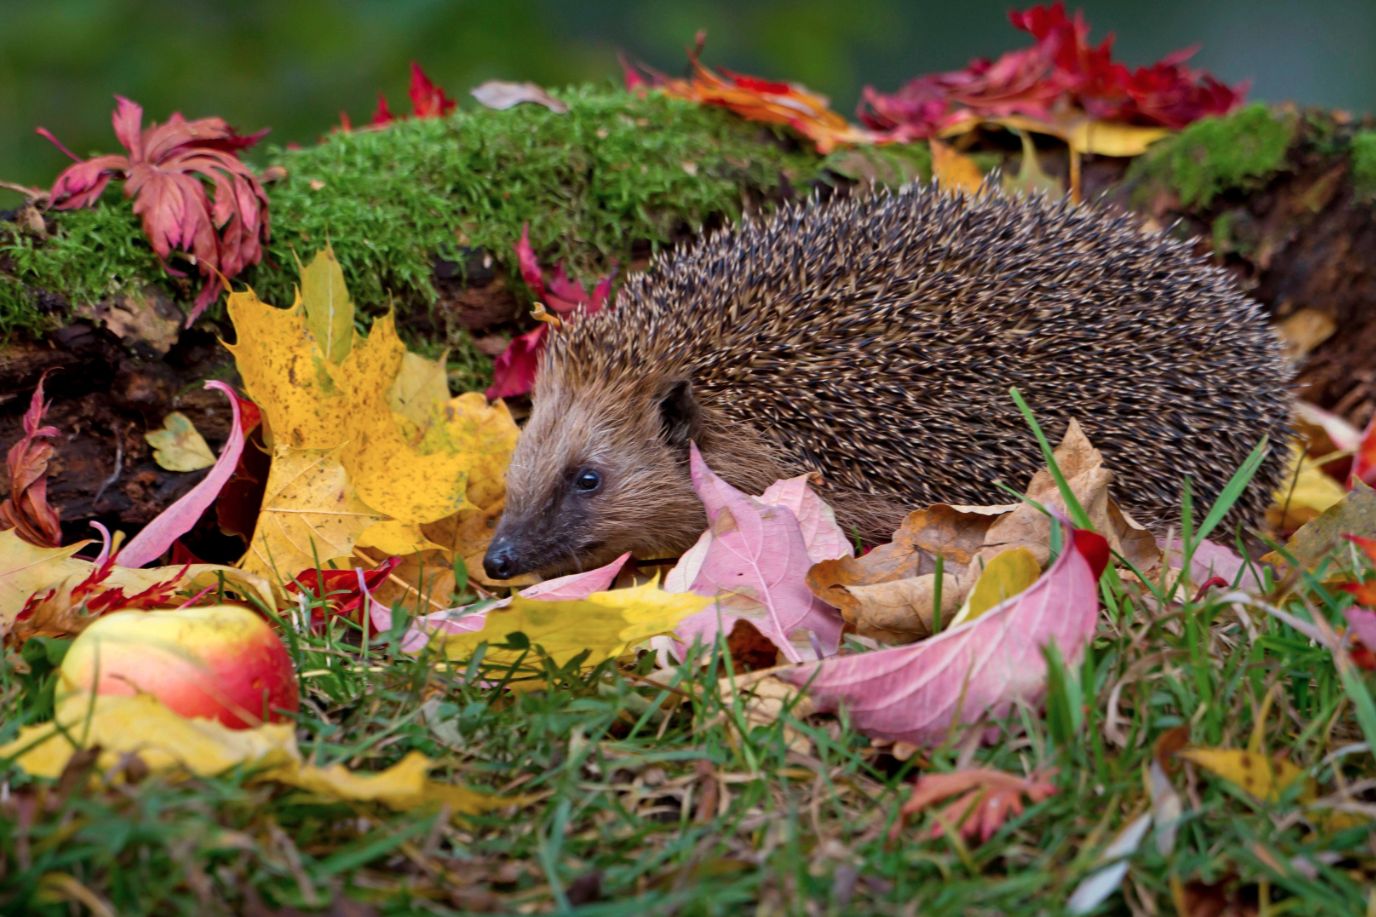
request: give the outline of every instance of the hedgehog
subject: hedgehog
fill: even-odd
[[[777,479],[818,471],[825,496],[846,532],[873,543],[886,541],[908,511],[930,503],[1007,503],[997,482],[1019,487],[1045,464],[1034,437],[1009,392],[1017,386],[1053,443],[1076,418],[1115,474],[1114,497],[1137,520],[1156,528],[1179,520],[1183,482],[1188,476],[1196,505],[1209,506],[1249,453],[1265,439],[1268,455],[1229,517],[1231,523],[1257,521],[1284,471],[1292,404],[1290,368],[1259,304],[1242,294],[1228,273],[1197,255],[1189,242],[1144,229],[1125,211],[1041,197],[1014,198],[913,185],[784,205],[768,218],[750,218],[655,257],[646,271],[627,278],[613,309],[579,317],[552,335],[534,384],[532,409],[507,471],[505,508],[483,561],[489,577],[550,576],[598,565],[628,551],[639,557],[670,558],[695,543],[707,521],[689,476],[690,444],[696,444],[707,465],[738,489],[755,494]]]

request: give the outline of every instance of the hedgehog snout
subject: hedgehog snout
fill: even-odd
[[[530,565],[522,563],[522,559],[519,555],[518,546],[515,539],[509,535],[499,535],[492,540],[484,557],[483,563],[486,574],[493,579],[505,580],[526,571]]]

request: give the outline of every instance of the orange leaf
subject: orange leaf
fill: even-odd
[[[951,146],[933,137],[929,142],[932,155],[933,176],[937,183],[945,189],[964,191],[979,195],[984,186],[984,178],[979,168],[971,158],[958,152]]]
[[[918,779],[908,800],[903,806],[891,836],[895,836],[907,817],[951,798],[956,798],[937,812],[930,836],[934,838],[951,828],[957,828],[968,841],[984,842],[994,835],[1007,820],[1022,813],[1024,797],[1034,803],[1043,801],[1056,793],[1057,789],[1050,781],[1054,770],[1022,777],[989,768],[976,768],[944,774],[927,774]]]
[[[818,152],[824,154],[843,144],[880,142],[885,139],[879,134],[854,125],[830,108],[828,99],[798,84],[768,80],[724,70],[720,75],[700,62],[705,35],[699,32],[696,45],[688,54],[693,73],[690,79],[671,78],[646,68],[632,67],[623,60],[628,88],[636,91],[647,83],[668,95],[699,103],[723,107],[746,119],[790,127],[813,142]],[[648,80],[640,73],[642,68],[648,73]]]

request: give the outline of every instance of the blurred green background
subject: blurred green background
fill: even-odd
[[[666,71],[679,72],[696,29],[708,29],[707,61],[714,65],[800,81],[828,95],[849,116],[865,84],[891,90],[918,73],[950,68],[1027,43],[1007,22],[1008,0],[843,0],[662,0],[573,3],[550,0],[483,2],[448,0],[237,0],[0,0],[0,179],[45,187],[67,160],[32,131],[43,124],[78,153],[116,151],[108,120],[116,92],[142,103],[149,117],[161,121],[174,109],[192,117],[219,114],[245,132],[271,126],[273,142],[310,142],[337,122],[340,110],[365,122],[382,90],[398,112],[407,110],[408,61],[415,59],[462,104],[473,104],[466,91],[486,78],[531,79],[547,84],[619,80],[618,49]],[[1082,3],[1096,38],[1116,32],[1118,56],[1131,65],[1144,64],[1185,45],[1202,46],[1194,62],[1227,81],[1252,80],[1252,97],[1324,105],[1366,114],[1376,106],[1376,1],[1314,0],[1303,4],[1240,0],[1090,0]],[[18,198],[0,191],[0,205]]]

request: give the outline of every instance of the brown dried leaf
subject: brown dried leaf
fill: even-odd
[[[965,600],[988,561],[1012,548],[1027,548],[1043,568],[1049,560],[1050,518],[1029,502],[981,507],[937,504],[909,514],[890,543],[857,558],[844,558],[817,564],[809,571],[808,584],[816,595],[841,610],[849,630],[887,642],[910,642],[930,634],[934,615],[936,554],[944,557],[941,618],[946,622]],[[1072,421],[1054,455],[1074,494],[1111,547],[1144,571],[1156,566],[1162,556],[1153,536],[1126,516],[1107,496],[1112,475],[1103,465],[1102,454],[1092,446],[1078,424]],[[1051,473],[1042,469],[1033,478],[1026,491],[1029,498],[1045,506],[1066,510]]]

